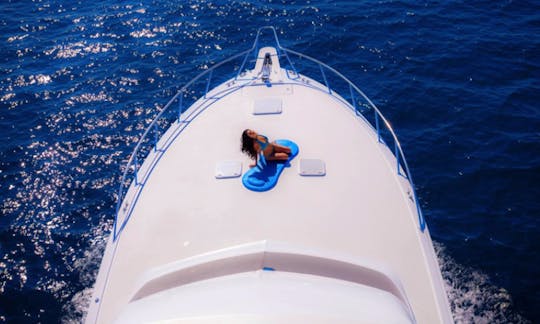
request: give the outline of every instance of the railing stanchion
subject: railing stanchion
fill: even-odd
[[[400,175],[401,175],[400,168],[400,154],[399,154],[397,142],[394,141],[395,151],[396,162],[397,168],[397,174]]]
[[[331,94],[332,94],[332,91],[330,87],[323,69],[322,65],[319,64],[319,67],[323,77],[325,83],[328,89],[328,93]]]
[[[204,96],[205,100],[207,97],[207,93],[208,93],[211,80],[212,76],[213,70],[210,70],[210,71],[208,79],[206,86],[206,88]]]
[[[359,111],[357,110],[357,106],[356,101],[354,95],[353,89],[351,84],[349,84],[350,93],[351,97],[351,101],[352,101],[355,112],[355,113],[357,116],[360,115]]]
[[[118,213],[116,213],[115,218],[115,220],[113,226],[113,242],[116,241],[117,235],[117,229],[118,217]]]
[[[374,112],[375,118],[376,128],[378,140],[379,144],[381,142],[381,138],[380,131],[378,115],[377,111],[374,108]]]
[[[425,230],[426,225],[425,220],[417,199],[416,198],[417,213],[418,213],[420,228],[422,232]]]
[[[246,62],[249,56],[249,54],[248,52],[245,56],[243,61],[235,77],[235,80],[237,80],[239,76],[242,72]]]
[[[136,155],[135,154],[134,163],[134,179],[136,187],[138,184],[139,186],[138,179],[138,159]]]
[[[181,114],[183,109],[182,104],[183,106],[183,90],[180,91],[179,100],[178,117],[178,123],[180,123],[181,119]]]
[[[296,68],[292,62],[292,61],[287,53],[287,51],[284,51],[286,57],[291,67],[293,72],[294,72],[296,76],[293,80],[300,78],[299,74]],[[288,71],[286,68],[286,70],[288,76]]]
[[[157,152],[158,134],[159,131],[158,128],[157,120],[156,123],[154,125],[154,152]]]

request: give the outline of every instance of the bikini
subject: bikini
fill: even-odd
[[[268,138],[267,137],[263,135],[258,135],[261,136],[263,139],[264,137],[265,142],[261,141],[257,136],[257,139],[256,140],[259,145],[261,149],[261,152],[264,156],[264,151],[268,145],[270,145],[272,144],[268,142]],[[273,145],[272,147],[272,153],[271,151],[270,155],[273,154],[274,148],[273,150]]]

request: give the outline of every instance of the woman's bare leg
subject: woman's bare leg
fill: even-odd
[[[279,153],[284,153],[289,154],[291,153],[291,149],[288,147],[277,144],[274,141],[272,144],[274,148],[274,152]]]
[[[272,155],[268,157],[264,157],[269,161],[285,161],[289,159],[289,155],[287,153],[281,152],[277,152]]]

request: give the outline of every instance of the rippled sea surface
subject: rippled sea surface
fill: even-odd
[[[116,196],[122,169],[143,130],[178,87],[215,62],[250,47],[258,26],[275,25],[283,45],[317,58],[338,69],[365,91],[393,124],[407,156],[447,284],[454,318],[459,323],[540,322],[540,57],[540,6],[538,1],[248,1],[1,1],[0,9],[0,322],[80,322],[84,317],[105,244],[113,224]]]

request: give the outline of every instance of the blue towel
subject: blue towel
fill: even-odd
[[[291,149],[291,153],[287,161],[267,161],[261,156],[257,165],[246,172],[243,177],[242,181],[245,187],[251,190],[259,192],[267,191],[271,189],[276,185],[280,175],[284,168],[290,166],[290,161],[298,154],[299,150],[298,146],[293,141],[281,139],[283,140],[276,140],[276,143],[280,145],[289,147]]]

